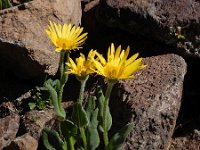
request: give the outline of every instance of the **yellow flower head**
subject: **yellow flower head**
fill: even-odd
[[[85,57],[82,53],[80,53],[80,57],[78,58],[76,58],[76,64],[70,57],[69,60],[66,64],[67,66],[68,64],[69,70],[65,73],[69,74],[73,74],[80,78],[84,78],[90,74],[94,73],[95,72],[95,68],[94,63],[93,63],[96,52],[95,50],[90,50],[89,54],[88,55],[87,60]]]
[[[56,47],[56,52],[66,51],[75,50],[73,49],[78,49],[83,48],[80,46],[82,46],[87,38],[87,33],[85,33],[81,34],[83,30],[83,28],[81,27],[75,27],[74,25],[70,24],[65,24],[62,26],[59,24],[54,23],[56,22],[51,22],[50,20],[50,26],[49,24],[48,29],[45,30],[52,42]]]
[[[116,53],[115,50],[115,48],[113,43],[112,42],[111,47],[108,48],[107,57],[107,62],[105,59],[102,55],[98,53],[96,54],[98,57],[99,61],[95,60],[94,59],[95,66],[97,70],[97,74],[104,76],[108,81],[115,82],[121,79],[132,78],[134,77],[133,74],[134,73],[138,70],[143,68],[147,66],[142,64],[142,58],[137,59],[137,58],[139,54],[137,53],[132,56],[128,59],[127,59],[130,49],[129,45],[126,50],[122,50],[121,52],[121,45],[116,49]]]

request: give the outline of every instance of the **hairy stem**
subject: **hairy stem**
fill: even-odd
[[[78,103],[79,102],[82,106],[83,101],[85,88],[86,84],[87,81],[89,76],[88,76],[84,79],[80,80],[81,84],[79,95]]]
[[[85,132],[84,127],[80,127],[80,129],[79,127],[81,135],[83,142],[83,143],[85,150],[87,150],[87,144]]]
[[[110,82],[108,82],[107,88],[105,96],[104,106],[103,109],[103,130],[104,130],[103,134],[103,138],[105,147],[108,145],[109,141],[108,137],[107,124],[107,119],[106,115],[107,117],[107,112],[109,108],[109,100],[110,96],[114,83]]]

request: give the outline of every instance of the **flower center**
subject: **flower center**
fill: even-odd
[[[58,47],[62,47],[62,49],[70,49],[74,46],[74,42],[68,39],[62,38],[58,38],[56,44],[57,42]]]
[[[114,79],[116,79],[118,75],[118,71],[116,70],[118,70],[118,66],[110,64],[107,64],[104,69],[104,72],[107,78]]]

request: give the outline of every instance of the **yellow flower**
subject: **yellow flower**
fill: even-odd
[[[87,33],[85,33],[81,34],[83,30],[83,28],[81,27],[75,27],[74,25],[70,24],[65,24],[62,26],[59,24],[54,23],[56,22],[51,22],[50,20],[50,26],[49,24],[48,29],[45,30],[52,42],[56,47],[56,52],[66,51],[75,50],[73,49],[78,49],[83,48],[80,46],[82,46],[87,38]]]
[[[76,64],[70,57],[69,60],[66,64],[69,68],[67,72],[65,73],[69,74],[73,74],[80,78],[84,78],[90,74],[94,73],[95,69],[94,63],[93,63],[96,52],[95,50],[90,50],[89,54],[88,55],[87,60],[85,57],[82,53],[80,53],[80,57],[78,58],[76,58]]]
[[[143,65],[142,60],[142,58],[137,59],[137,58],[139,54],[137,53],[132,56],[128,59],[127,59],[130,49],[129,45],[126,50],[122,50],[121,52],[121,45],[116,49],[116,53],[115,50],[115,48],[113,43],[112,42],[111,47],[108,48],[107,57],[107,62],[105,59],[102,55],[98,53],[96,54],[99,60],[100,61],[94,60],[94,61],[97,71],[96,70],[97,74],[104,76],[108,81],[115,82],[121,79],[132,78],[134,78],[133,73],[134,73],[138,70],[143,68],[147,66],[148,65]]]

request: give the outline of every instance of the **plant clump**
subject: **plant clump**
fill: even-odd
[[[67,150],[94,150],[103,146],[105,150],[119,150],[129,134],[134,129],[134,123],[130,122],[113,135],[109,137],[109,132],[112,126],[112,117],[109,106],[109,101],[113,86],[120,80],[123,80],[129,78],[134,78],[133,74],[139,70],[148,66],[143,64],[142,58],[138,58],[139,54],[138,53],[128,58],[130,47],[128,46],[125,51],[120,45],[115,49],[114,43],[112,43],[107,52],[107,58],[106,58],[95,50],[91,49],[86,57],[82,52],[79,57],[74,60],[70,55],[75,50],[79,50],[83,48],[82,46],[86,41],[88,33],[83,33],[83,27],[76,26],[71,24],[65,24],[63,25],[50,21],[49,27],[45,31],[55,47],[55,51],[60,54],[59,73],[59,79],[52,79],[50,78],[45,81],[42,89],[49,93],[48,99],[54,107],[54,110],[59,121],[59,132],[48,128],[44,128],[42,134],[43,143],[46,148],[50,150],[52,149]],[[78,98],[73,105],[72,115],[68,116],[68,114],[61,104],[63,97],[64,87],[68,80],[69,73],[75,76],[80,83],[80,89]],[[100,84],[96,88],[96,94],[92,95],[86,100],[87,104],[83,105],[85,87],[89,76],[94,75],[94,74],[102,76],[104,78],[107,85],[106,91],[104,94]],[[42,104],[42,95],[37,95],[38,101],[29,105],[33,108]]]

